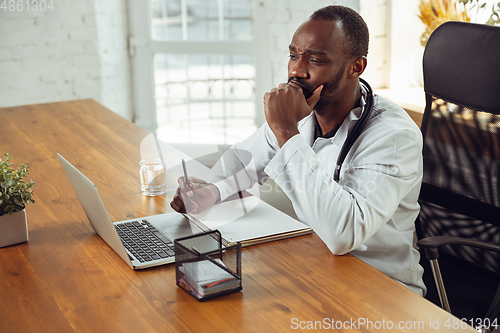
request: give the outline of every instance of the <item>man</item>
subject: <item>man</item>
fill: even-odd
[[[364,111],[367,101],[367,90],[358,79],[367,66],[368,30],[365,21],[354,11],[344,6],[328,6],[317,11],[296,30],[289,48],[288,83],[280,85],[264,95],[266,123],[246,140],[234,146],[209,176],[207,182],[197,179],[190,179],[191,189],[179,178],[179,188],[171,204],[177,212],[198,212],[231,195],[241,188],[245,189],[270,177],[285,191],[301,221],[310,225],[334,254],[341,255],[349,252],[422,296],[425,292],[418,252],[413,246],[414,222],[419,212],[418,198],[422,176],[422,138],[419,129],[402,108],[375,95],[371,114],[359,137],[349,151],[342,166],[338,182],[333,178],[339,151]],[[249,151],[256,165],[253,173],[246,169],[239,172],[235,161],[242,160],[240,151]],[[226,180],[237,177],[237,187]]]

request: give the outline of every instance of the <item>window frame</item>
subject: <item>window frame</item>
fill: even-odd
[[[253,56],[255,69],[255,123],[257,128],[265,122],[262,97],[271,87],[271,67],[269,42],[267,36],[267,23],[264,4],[256,0],[252,0],[253,39],[249,41],[161,41],[152,39],[151,28],[150,1],[128,0],[130,33],[128,41],[129,55],[131,59],[132,74],[133,112],[133,120],[135,124],[147,131],[152,132],[156,125],[156,112],[153,59],[155,53],[236,55],[247,54]]]

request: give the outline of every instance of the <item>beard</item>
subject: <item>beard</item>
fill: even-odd
[[[333,95],[338,89],[346,67],[347,63],[348,62],[344,62],[339,70],[335,76],[329,81],[325,83],[321,93],[320,98],[314,109],[318,110],[332,103],[335,98]],[[317,88],[310,85],[305,79],[299,78],[290,77],[288,82],[293,82],[299,85],[302,89],[306,100],[312,95],[313,91]]]
[[[318,102],[313,109],[318,110],[318,111],[331,104],[335,101],[336,98],[335,93],[338,89],[346,67],[346,62],[341,67],[337,73],[335,77],[333,77],[330,81],[325,84],[321,93],[320,98]]]

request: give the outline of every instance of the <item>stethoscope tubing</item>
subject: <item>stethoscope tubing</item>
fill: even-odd
[[[358,120],[351,132],[346,139],[342,147],[339,155],[337,160],[336,167],[334,171],[334,179],[337,183],[339,180],[341,167],[349,151],[357,139],[360,135],[372,112],[374,103],[373,91],[370,85],[363,79],[359,78],[360,82],[364,85],[367,90],[366,102],[360,118]]]

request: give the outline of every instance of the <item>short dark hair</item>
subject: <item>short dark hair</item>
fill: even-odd
[[[320,9],[314,12],[309,18],[313,20],[318,20],[337,21],[341,22],[343,28],[346,36],[346,44],[344,47],[347,57],[356,57],[367,56],[368,52],[369,36],[369,32],[366,23],[358,13],[352,9],[348,7],[337,5],[332,5]]]

